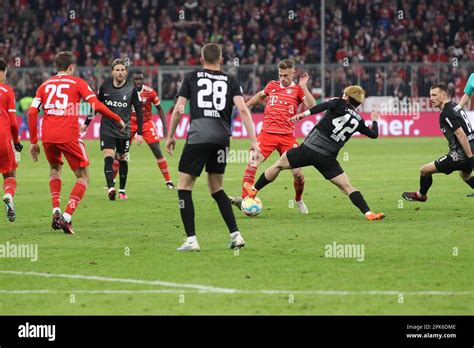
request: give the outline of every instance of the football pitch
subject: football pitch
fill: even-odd
[[[51,230],[51,208],[48,181],[48,167],[43,152],[38,163],[33,164],[25,147],[18,172],[17,221],[9,224],[3,215],[0,220],[0,245],[37,245],[37,259],[0,257],[0,315],[46,315],[63,314],[86,315],[181,315],[375,315],[472,315],[474,308],[474,236],[472,226],[474,198],[465,198],[472,190],[456,175],[436,175],[426,204],[401,201],[401,192],[418,190],[419,166],[446,154],[447,144],[443,138],[392,139],[386,138],[375,140],[357,138],[342,149],[339,158],[353,185],[362,192],[372,210],[386,213],[385,221],[368,222],[343,194],[311,167],[304,169],[306,185],[303,197],[311,213],[301,216],[291,202],[294,197],[293,182],[290,172],[285,172],[273,183],[259,193],[264,206],[260,216],[250,218],[235,210],[239,227],[246,241],[246,248],[236,252],[228,249],[228,233],[216,204],[208,192],[204,173],[193,190],[197,235],[202,250],[197,253],[179,253],[175,250],[183,241],[184,232],[179,212],[176,191],[167,190],[148,145],[132,146],[127,192],[130,200],[110,202],[106,197],[102,156],[97,141],[88,142],[87,147],[91,162],[91,181],[86,196],[73,218],[76,235],[70,236]],[[245,163],[228,163],[224,188],[229,195],[239,194]],[[65,165],[61,205],[63,210],[74,181],[72,172]],[[173,179],[177,184],[177,165],[184,141],[179,141],[174,158],[167,156]],[[248,141],[232,140],[231,149],[247,149]],[[278,157],[274,154],[258,171],[257,176]]]

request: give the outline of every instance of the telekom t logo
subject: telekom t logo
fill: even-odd
[[[270,103],[272,106],[275,105],[276,102],[278,98],[277,96],[270,96]]]

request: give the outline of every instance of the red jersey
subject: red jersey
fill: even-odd
[[[156,106],[160,105],[160,100],[156,92],[153,88],[143,85],[141,91],[138,92],[142,104],[143,122],[144,123],[152,119],[152,103]],[[136,122],[136,114],[133,110],[131,117],[135,119]]]
[[[0,83],[0,144],[8,143],[13,140],[14,143],[18,143],[18,127],[16,117],[16,110],[15,97],[13,89],[7,85]]]
[[[78,118],[80,106],[80,102],[82,98],[87,101],[92,98],[96,98],[96,96],[87,83],[80,78],[72,75],[64,74],[59,74],[45,81],[38,89],[31,107],[38,109],[42,107],[44,111],[44,116],[42,124],[42,140],[46,143],[66,143],[74,139],[78,139],[80,135]]]
[[[303,89],[298,85],[294,83],[287,87],[282,87],[280,81],[270,81],[266,86],[263,92],[267,96],[266,105],[264,111],[264,120],[262,130],[268,133],[285,134],[293,134],[296,126],[287,120],[297,113],[298,107],[305,97]]]

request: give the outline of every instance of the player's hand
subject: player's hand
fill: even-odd
[[[17,152],[21,152],[23,148],[23,145],[19,142],[15,144],[14,143],[14,147]]]
[[[88,127],[87,125],[83,124],[82,126],[81,124],[80,131],[81,134],[86,132]]]
[[[380,117],[380,111],[373,110],[371,114],[371,117],[373,121],[378,121],[378,120]]]
[[[173,156],[173,152],[175,148],[176,142],[175,138],[167,137],[166,144],[166,149],[169,155],[172,156]]]
[[[289,119],[287,120],[292,123],[297,123],[297,122],[305,117],[304,113],[300,113],[295,115]]]
[[[138,135],[138,133],[135,137],[137,145],[141,145],[143,141],[143,139],[142,135]]]
[[[125,133],[126,129],[126,125],[124,121],[122,119],[119,123],[120,127],[122,132]]]
[[[38,157],[40,153],[40,148],[38,144],[31,144],[30,147],[30,152],[33,162],[37,162],[38,161]]]
[[[309,74],[305,72],[305,73],[302,74],[299,81],[299,85],[302,87],[306,85],[309,80]]]

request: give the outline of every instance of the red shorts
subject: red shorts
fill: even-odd
[[[146,143],[149,144],[160,142],[160,138],[154,122],[152,121],[154,120],[150,120],[143,123],[142,132],[142,136]],[[130,123],[131,127],[130,129],[131,133],[131,139],[130,137],[131,142],[132,142],[137,131],[137,126],[136,119],[132,118]]]
[[[17,168],[17,164],[15,156],[13,149],[13,145],[10,141],[5,143],[0,143],[0,173],[5,174],[9,173],[13,171]]]
[[[63,164],[62,155],[64,155],[70,167],[73,171],[82,168],[88,167],[89,161],[85,146],[81,139],[77,139],[77,140],[66,143],[43,143],[44,152],[47,159],[50,164]]]
[[[279,151],[280,156],[288,150],[299,146],[297,141],[293,134],[279,134],[269,133],[261,131],[257,138],[260,147],[260,151],[266,160],[271,154],[275,150]]]

